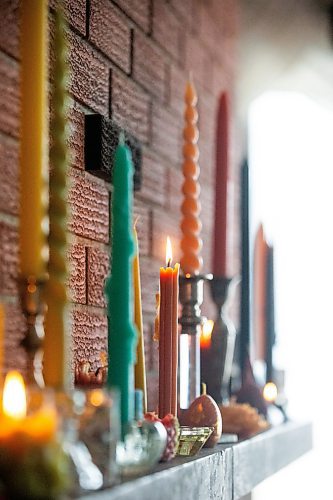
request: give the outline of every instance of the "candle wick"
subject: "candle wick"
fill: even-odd
[[[123,130],[122,130],[119,135],[118,145],[119,144],[121,146],[125,145],[125,135]]]
[[[169,259],[168,258],[167,267],[171,267],[171,259]]]

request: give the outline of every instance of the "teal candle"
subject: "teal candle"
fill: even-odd
[[[137,333],[134,321],[133,290],[133,269],[134,247],[132,215],[133,195],[133,168],[130,149],[124,144],[123,134],[121,136],[115,153],[113,173],[113,187],[111,211],[111,274],[106,283],[106,290],[108,317],[108,376],[107,383],[108,387],[116,387],[120,390],[121,404],[121,419],[123,436],[127,424],[134,419],[134,368],[136,353]]]

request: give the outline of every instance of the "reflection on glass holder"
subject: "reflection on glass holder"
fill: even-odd
[[[177,451],[177,455],[186,456],[193,456],[197,454],[204,445],[214,430],[214,427],[188,427],[182,426],[180,429],[180,433],[179,446]]]
[[[119,478],[119,471],[116,460],[116,449],[120,436],[120,425],[119,396],[116,391],[97,388],[85,391],[75,390],[73,394],[73,406],[74,414],[72,439],[68,439],[69,452],[76,470],[79,488],[84,491],[92,491],[115,484]]]

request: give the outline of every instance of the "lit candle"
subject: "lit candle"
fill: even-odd
[[[31,415],[27,415],[27,400],[24,382],[22,376],[19,372],[13,371],[7,374],[4,385],[2,403],[2,412],[0,416],[0,449],[4,448],[13,452],[21,450],[26,446],[32,446],[38,443],[45,443],[54,439],[56,434],[57,426],[57,418],[56,413],[53,407],[42,407]]]
[[[213,254],[213,271],[215,276],[227,276],[227,245],[228,211],[228,171],[229,165],[228,152],[228,105],[227,94],[224,92],[221,96],[219,104],[217,123],[216,142],[216,162],[215,185],[215,215],[214,219],[215,223]]]
[[[4,332],[5,326],[5,313],[4,306],[1,302],[0,305],[0,382],[2,382],[3,374],[4,351],[4,347],[5,331]]]
[[[200,348],[205,350],[209,350],[211,346],[211,338],[214,325],[214,321],[212,320],[207,320],[203,322],[200,340]]]
[[[179,266],[178,262],[171,268],[172,256],[172,250],[170,240],[168,236],[166,251],[166,267],[160,267],[160,299],[159,322],[159,415],[162,419],[167,413],[177,414],[177,381],[178,359],[178,324]]]
[[[47,8],[49,3],[45,0],[23,0],[21,4],[21,94],[20,179],[21,197],[20,206],[20,256],[21,272],[23,276],[43,277],[46,271],[46,264],[48,257],[46,241],[48,229],[47,208],[48,159],[47,152],[47,123],[48,119],[47,104]]]
[[[141,389],[143,396],[143,412],[147,413],[147,395],[146,380],[145,363],[144,344],[143,325],[142,314],[141,291],[140,269],[139,258],[139,248],[137,232],[134,226],[134,236],[135,254],[133,264],[134,288],[134,318],[138,333],[138,339],[135,372],[135,389]]]
[[[68,75],[66,57],[67,59],[67,51],[65,39],[65,26],[62,12],[58,10],[55,15],[54,49],[55,57],[53,76],[52,109],[53,113],[50,130],[51,138],[50,163],[51,167],[50,184],[50,202],[49,213],[50,223],[49,246],[50,257],[48,266],[49,276],[46,292],[47,311],[45,325],[44,356],[44,379],[47,386],[60,387],[69,386],[69,362],[67,358],[69,350],[69,333],[66,328],[66,315],[67,295],[66,291],[67,271],[66,255],[67,251],[67,238],[66,234],[67,218],[67,183],[69,160],[67,141],[67,90],[66,90]]]
[[[201,223],[199,216],[201,209],[199,200],[200,188],[198,180],[200,170],[198,165],[199,151],[197,144],[199,135],[197,126],[198,116],[196,107],[197,101],[197,95],[193,84],[190,80],[187,84],[185,94],[185,125],[183,133],[184,142],[183,149],[183,168],[184,182],[182,188],[184,199],[181,208],[182,215],[181,228],[182,234],[181,247],[182,251],[181,266],[184,274],[195,275],[199,274],[202,267],[202,259],[200,255],[202,244],[200,237]]]
[[[126,431],[126,425],[134,419],[134,369],[137,339],[137,332],[133,316],[134,309],[133,298],[133,266],[134,246],[132,220],[133,190],[133,166],[130,151],[124,142],[124,138],[122,133],[115,154],[113,172],[113,186],[111,219],[112,223],[111,236],[112,249],[111,254],[111,274],[106,283],[106,293],[108,308],[108,376],[107,383],[108,387],[114,386],[120,389],[121,405],[121,418],[123,437]]]
[[[4,498],[62,498],[63,494],[69,483],[67,456],[57,438],[58,418],[55,408],[45,398],[47,397],[45,393],[36,394],[32,392],[28,401],[22,376],[17,372],[8,372],[3,389],[2,406],[0,410],[0,476]]]

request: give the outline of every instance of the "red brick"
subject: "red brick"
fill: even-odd
[[[112,71],[112,96],[111,100],[112,108],[112,117],[118,124],[134,134],[140,141],[147,143],[150,138],[150,104],[149,97],[141,90],[139,86],[129,79],[125,77],[117,71]]]
[[[110,272],[109,257],[109,253],[98,248],[88,247],[87,252],[87,269],[88,291],[88,304],[100,307],[106,307],[106,303],[104,291],[105,289],[105,281]]]
[[[203,91],[199,92],[200,98],[198,103],[199,119],[199,139],[198,144],[200,152],[200,157],[199,161],[201,170],[200,175],[202,182],[210,184],[214,182],[215,172],[215,150],[217,110],[217,101],[209,94]]]
[[[89,37],[92,42],[121,68],[127,73],[130,73],[131,55],[131,31],[124,16],[111,4],[109,0],[91,0],[90,28],[90,33]]]
[[[75,107],[70,109],[69,114],[70,126],[69,145],[71,152],[71,166],[80,169],[84,169],[84,132],[85,134],[84,125],[84,113]]]
[[[5,331],[4,354],[4,373],[14,369],[20,371],[24,374],[26,370],[26,357],[24,349],[20,345],[20,343],[24,337],[26,322],[21,310],[21,307],[17,304],[11,304],[7,303],[5,306]]]
[[[147,375],[147,380],[148,392],[147,396],[148,402],[148,410],[157,412],[158,404],[158,372],[149,372]]]
[[[7,213],[17,214],[19,209],[19,183],[18,179],[19,161],[19,147],[18,143],[8,139],[3,138],[0,144],[0,184],[1,188],[0,203],[0,210]]]
[[[90,312],[86,312],[82,310],[73,310],[73,337],[74,359],[75,363],[85,360],[90,362],[93,369],[97,369],[101,364],[101,355],[103,352],[107,352],[107,319],[105,315]]]
[[[181,169],[169,168],[167,174],[167,207],[172,210],[173,214],[177,214],[180,218],[180,208],[183,198],[181,188],[184,181],[183,173]]]
[[[143,327],[144,342],[145,362],[146,371],[149,371],[151,368],[151,345],[153,332],[152,331],[151,323],[148,322],[144,322]]]
[[[70,54],[69,58],[71,70],[70,89],[73,94],[77,99],[93,109],[93,110],[102,114],[107,115],[109,106],[109,67],[95,51],[85,42],[72,32],[69,34]]]
[[[166,95],[166,72],[163,53],[162,55],[161,53],[149,39],[138,32],[135,32],[134,37],[133,77],[151,93],[160,99],[164,99]]]
[[[149,207],[136,199],[134,201],[134,212],[133,217],[134,221],[137,220],[136,228],[137,230],[139,245],[139,251],[141,256],[145,256],[150,255],[151,251],[151,215]]]
[[[163,206],[166,204],[167,190],[167,180],[166,173],[167,169],[161,161],[159,156],[149,151],[145,150],[143,154],[142,169],[142,178],[141,189],[137,193],[138,198]]]
[[[118,4],[121,9],[137,24],[146,32],[150,32],[150,6],[151,0],[114,0],[115,3]]]
[[[4,222],[0,221],[0,257],[1,255],[0,264],[0,294],[7,295],[16,295],[18,290],[17,284],[19,260],[18,247],[18,233],[17,229],[9,225]]]
[[[17,63],[11,60],[4,54],[0,53],[0,130],[15,137],[19,137],[19,121],[20,109],[19,86],[19,67]]]
[[[182,51],[182,39],[183,27],[178,18],[170,8],[170,6],[166,4],[164,0],[155,0],[154,7],[153,30],[153,36],[163,48],[169,52],[176,60],[180,60]]]
[[[66,18],[67,22],[79,31],[84,35],[86,34],[86,0],[64,0],[63,4],[64,6],[64,11]],[[55,9],[58,3],[58,0],[50,0],[50,6]]]
[[[211,89],[212,76],[213,72],[212,69],[213,65],[211,53],[201,44],[199,39],[191,35],[187,37],[186,43],[186,47],[185,64],[187,71],[192,71],[193,73],[194,82],[198,82],[204,87],[209,90]]]
[[[163,265],[163,254],[165,254],[165,247],[163,253],[159,261],[144,257],[140,258],[141,283],[142,297],[142,304],[143,312],[154,316],[156,310],[155,305],[156,305],[155,296],[159,289],[159,270],[161,265]]]
[[[69,192],[69,201],[71,205],[71,217],[69,223],[69,230],[78,235],[97,241],[108,243],[109,237],[109,195],[108,191],[101,182],[92,180],[94,179],[88,174],[85,174],[73,169],[72,172],[72,185]]]
[[[169,236],[171,240],[173,253],[173,262],[179,262],[180,256],[180,239],[181,235],[179,227],[180,221],[179,215],[176,211],[175,215],[169,211],[167,212],[157,208],[153,208],[153,239],[152,254],[158,261],[160,265],[164,265],[165,259],[166,238]]]
[[[182,123],[179,119],[179,116],[175,116],[175,113],[163,108],[156,104],[153,105],[152,127],[152,143],[154,148],[168,160],[178,164],[181,158],[181,133]]]
[[[184,97],[186,84],[189,77],[188,73],[175,65],[171,65],[170,70],[170,88],[169,103],[172,108],[178,113],[179,117],[178,119],[180,120],[184,113],[185,105]]]
[[[84,245],[77,243],[75,243],[70,246],[68,254],[69,266],[69,296],[71,301],[76,303],[85,304],[87,303],[86,296],[86,250]]]
[[[19,58],[19,0],[2,0],[1,3],[0,30],[0,48],[10,55],[16,58]]]
[[[192,21],[194,8],[194,0],[181,0],[183,1],[175,0],[170,0],[170,4],[174,10],[180,14],[181,18],[189,24]]]

